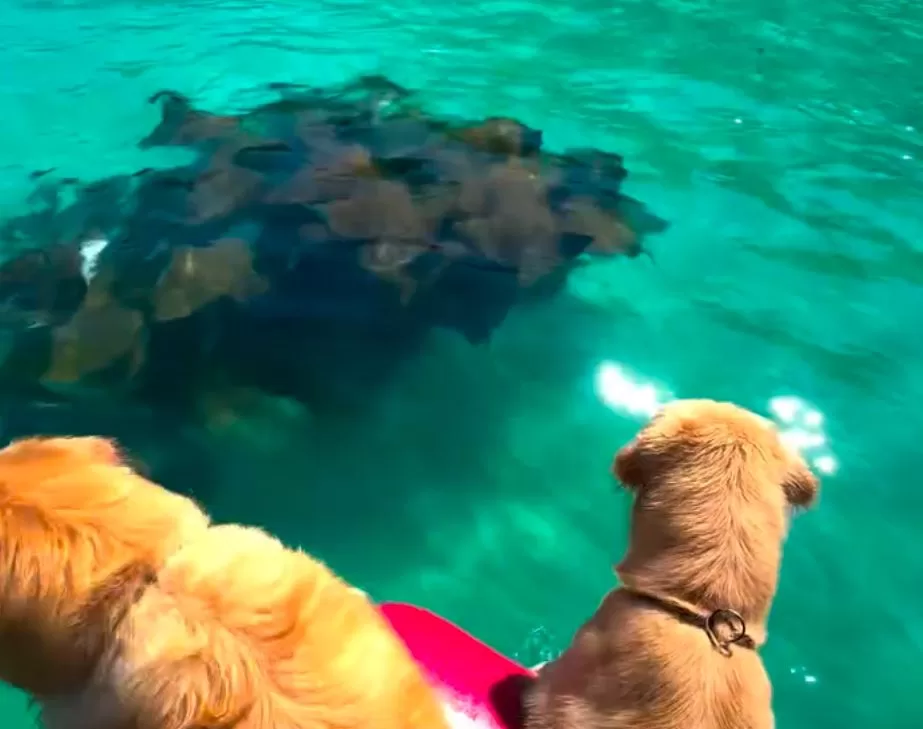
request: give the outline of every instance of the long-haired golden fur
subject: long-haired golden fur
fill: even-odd
[[[114,444],[99,438],[55,438],[21,440],[0,452],[0,679],[29,693],[38,704],[49,729],[444,729],[446,725],[440,702],[403,645],[368,599],[310,556],[290,550],[260,530],[233,525],[213,526],[193,502],[151,483],[126,466]]]
[[[792,508],[810,506],[816,499],[819,484],[802,459],[784,445],[772,423],[733,404],[688,399],[667,405],[615,458],[614,474],[634,496],[628,551],[616,570],[622,586],[607,594],[594,616],[579,629],[570,647],[556,660],[543,667],[527,702],[527,729],[772,729],[771,684],[757,650],[766,641],[766,625],[778,580],[782,549]],[[710,635],[704,620],[715,611],[721,611]]]

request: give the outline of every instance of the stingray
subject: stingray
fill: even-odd
[[[367,150],[360,145],[335,143],[316,150],[314,162],[306,164],[299,169],[287,180],[266,193],[263,200],[271,204],[313,204],[348,199],[364,179],[379,177],[379,171]]]
[[[543,136],[541,131],[527,126],[514,119],[503,117],[492,117],[478,123],[462,127],[454,131],[454,135],[476,149],[498,155],[527,156],[535,155],[541,149]]]
[[[226,296],[242,301],[266,292],[270,283],[254,271],[252,254],[248,241],[235,238],[226,238],[202,247],[179,247],[174,249],[171,260],[152,293],[153,317],[155,321],[169,321],[188,317],[209,304]]]
[[[81,274],[81,261],[79,245],[72,244],[51,246],[26,250],[0,265],[0,304],[5,313],[4,320],[8,323],[16,321],[27,327],[51,324],[72,314],[80,304],[86,289],[86,283]]]
[[[401,303],[406,304],[414,294],[417,282],[409,270],[410,264],[429,249],[430,234],[423,212],[415,203],[409,189],[400,182],[370,179],[359,183],[351,197],[329,203],[326,207],[327,222],[332,233],[342,239],[366,241],[360,252],[359,266],[398,287]]]
[[[235,149],[231,154],[229,162],[233,165],[257,172],[269,174],[285,168],[289,165],[288,161],[293,157],[295,151],[291,145],[282,141],[266,141],[261,143],[248,144]]]
[[[631,229],[641,236],[662,233],[669,229],[670,225],[668,221],[652,212],[646,204],[629,196],[622,194],[615,203],[613,207]]]
[[[218,161],[215,165],[197,178],[189,197],[190,224],[199,224],[215,218],[227,216],[256,197],[261,185],[261,178],[258,173]]]
[[[381,238],[423,241],[426,236],[424,221],[412,198],[410,190],[398,181],[369,179],[359,181],[353,193],[349,198],[332,202],[326,208],[329,227],[333,233],[346,239],[374,239]]]
[[[458,226],[489,259],[514,267],[520,284],[529,286],[555,268],[562,258],[558,249],[557,225],[547,200],[547,185],[537,169],[514,159],[491,166],[484,177],[476,177],[465,182],[459,196],[459,207],[471,216]]]
[[[0,223],[0,234],[11,248],[31,248],[0,265],[0,316],[18,336],[36,336],[51,355],[46,366],[21,369],[56,385],[99,379],[101,372],[118,372],[150,385],[144,392],[170,392],[179,377],[192,384],[218,367],[250,379],[232,385],[272,386],[280,367],[298,381],[306,352],[324,360],[312,363],[310,392],[321,392],[344,371],[368,370],[327,355],[332,337],[345,341],[338,355],[391,363],[410,356],[432,327],[454,328],[474,344],[486,341],[519,299],[555,296],[575,266],[596,256],[634,256],[645,250],[648,237],[666,229],[667,222],[621,190],[628,174],[621,155],[595,149],[547,150],[541,130],[499,113],[482,120],[460,120],[429,113],[421,96],[382,76],[366,76],[332,89],[285,82],[271,85],[267,102],[232,114],[213,113],[177,91],[161,91],[151,97],[161,115],[140,146],[183,146],[193,149],[192,161],[166,169],[150,167],[94,181],[60,179],[54,169],[36,170],[31,211]],[[84,244],[90,245],[97,261],[88,274]],[[221,358],[251,357],[244,367]]]
[[[441,143],[444,134],[427,120],[411,116],[396,116],[387,118],[360,131],[353,131],[349,138],[366,147],[376,162],[390,164],[390,168],[397,176],[403,176],[425,163],[425,158],[433,148]],[[403,170],[399,169],[397,165],[403,165]]]
[[[161,120],[154,130],[139,142],[139,147],[144,148],[159,146],[189,146],[203,142],[224,140],[234,136],[240,129],[240,121],[237,117],[216,115],[194,109],[187,97],[174,91],[164,90],[152,95],[147,101],[151,104],[160,103]]]
[[[376,124],[381,118],[381,113],[396,102],[407,99],[411,94],[407,89],[381,75],[364,75],[359,77],[354,81],[348,82],[336,93],[335,98],[342,101],[352,100],[354,107],[359,113],[358,119],[367,118]]]
[[[47,387],[78,384],[92,374],[101,372],[123,357],[129,360],[127,375],[129,379],[137,375],[144,363],[146,338],[144,318],[141,312],[123,306],[113,298],[109,290],[112,280],[110,271],[93,279],[81,305],[69,321],[53,328],[50,359],[47,367],[40,377],[40,382]]]
[[[569,150],[565,155],[551,157],[554,162],[559,185],[567,190],[570,194],[579,195],[617,197],[620,193],[622,184],[627,177],[628,173],[621,155],[590,149]]]
[[[559,214],[561,237],[572,245],[588,252],[608,256],[623,254],[632,258],[641,252],[640,236],[617,215],[604,210],[591,199],[582,197],[576,197],[567,202]],[[573,257],[575,248],[568,251]]]
[[[17,247],[23,244],[30,248],[35,247],[43,242],[57,242],[60,237],[56,232],[60,226],[60,213],[66,206],[65,197],[78,182],[73,178],[57,178],[53,176],[53,169],[39,171],[30,175],[30,179],[35,182],[35,187],[27,196],[25,202],[30,211],[9,218],[0,223],[0,242],[5,243],[7,247]]]
[[[335,126],[343,129],[350,127],[367,128],[376,124],[381,120],[383,110],[387,109],[394,103],[408,97],[410,92],[384,77],[372,75],[364,76],[335,88],[324,90],[313,88],[302,84],[286,83],[268,84],[269,90],[280,93],[281,98],[258,106],[242,117],[243,126],[264,136],[293,131],[299,136],[311,127]]]
[[[212,156],[204,170],[188,169],[169,171],[149,175],[145,194],[151,197],[146,210],[154,212],[163,220],[186,226],[197,226],[215,219],[228,217],[257,198],[264,184],[264,174],[235,163],[235,155],[252,148],[232,143],[218,149]]]

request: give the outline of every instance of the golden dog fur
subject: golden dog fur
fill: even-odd
[[[446,729],[440,703],[406,649],[368,599],[306,554],[290,550],[260,530],[233,525],[213,526],[195,503],[149,482],[126,466],[113,443],[95,438],[21,440],[0,452],[0,568],[4,585],[0,599],[0,678],[32,695],[50,729]]]
[[[818,483],[802,459],[785,446],[771,422],[732,404],[688,399],[667,405],[615,458],[613,473],[634,495],[628,550],[616,571],[622,585],[607,595],[593,617],[579,629],[570,647],[556,660],[543,667],[527,701],[527,729],[770,729],[774,726],[769,679],[757,650],[766,640],[766,624],[778,581],[782,549],[792,508],[811,506],[818,494]],[[729,645],[729,656],[722,653],[701,624],[680,617],[705,616],[717,610],[735,610],[745,622],[751,646]],[[719,628],[725,637],[728,625]]]

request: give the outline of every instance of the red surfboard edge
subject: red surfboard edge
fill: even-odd
[[[535,677],[535,673],[495,650],[453,623],[428,610],[406,603],[387,602],[379,605],[380,611],[407,646],[415,660],[419,663],[442,696],[450,702],[453,710],[463,711],[481,724],[489,722],[496,729],[520,729],[523,723],[522,706],[522,694]]]

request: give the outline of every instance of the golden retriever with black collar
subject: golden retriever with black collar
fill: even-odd
[[[622,585],[608,594],[593,617],[579,629],[570,647],[557,659],[544,666],[527,699],[527,729],[773,729],[770,681],[757,650],[766,641],[766,624],[778,581],[782,550],[792,509],[812,506],[820,485],[801,457],[787,447],[771,422],[735,405],[705,400],[678,400],[664,407],[615,458],[613,473],[634,495],[628,552],[615,570]]]

